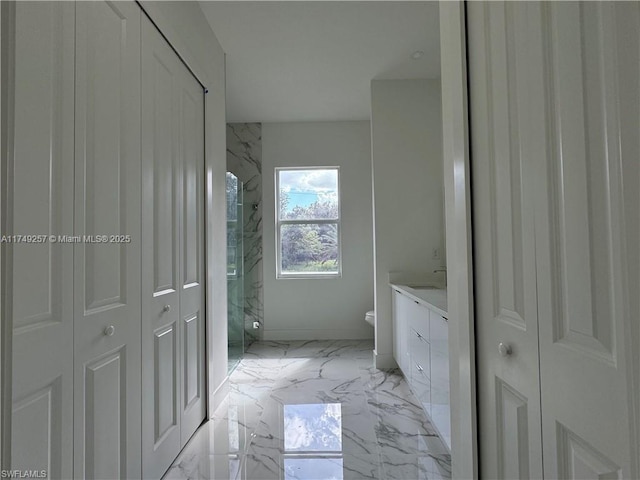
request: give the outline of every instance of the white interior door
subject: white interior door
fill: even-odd
[[[74,266],[74,350],[75,362],[74,450],[75,478],[113,479],[118,478],[139,478],[141,473],[140,450],[141,446],[140,279],[140,8],[133,2],[100,2],[77,3],[76,68],[75,235],[88,237],[75,245]]]
[[[517,2],[470,2],[468,6],[468,25],[473,203],[478,389],[480,467],[482,478],[501,479],[542,478],[541,416],[538,361],[538,323],[534,231],[533,172],[531,159],[527,156],[528,140],[526,134],[528,126],[529,93],[527,63],[528,21],[526,4]]]
[[[180,385],[182,374],[179,361],[180,279],[180,207],[181,191],[177,121],[178,121],[177,76],[176,71],[179,60],[148,19],[142,19],[142,102],[143,108],[142,131],[142,167],[143,219],[142,286],[143,302],[142,315],[143,413],[143,477],[151,479],[161,477],[180,450]]]
[[[204,110],[202,89],[166,41],[148,20],[144,18],[142,30],[142,72],[143,232],[143,363],[143,474],[145,478],[158,478],[164,473],[183,446],[204,418],[206,409],[203,286],[203,208]]]
[[[531,2],[514,4],[469,4],[470,95],[473,171],[480,420],[479,439],[482,475],[492,478],[538,478],[588,479],[638,478],[637,363],[638,340],[637,336],[638,246],[638,176],[640,105],[640,5],[636,2]],[[525,314],[499,321],[512,291]],[[509,344],[503,350],[505,358],[497,355],[496,343]]]
[[[632,323],[638,322],[637,312],[631,313],[628,295],[638,296],[638,283],[628,283],[627,269],[632,268],[638,244],[625,244],[626,225],[637,227],[638,203],[634,204],[629,217],[625,219],[624,190],[638,191],[637,165],[640,160],[638,137],[640,126],[640,4],[636,2],[550,2],[531,7],[531,23],[537,27],[531,41],[536,53],[530,57],[535,86],[530,93],[538,100],[530,112],[539,127],[536,132],[539,162],[538,214],[536,226],[540,328],[540,361],[543,417],[542,424],[546,478],[581,479],[639,478],[637,431],[640,424],[633,414],[634,396],[633,353],[639,346],[632,333]]]
[[[202,88],[185,66],[181,64],[181,81],[179,85],[179,118],[180,160],[182,167],[182,192],[181,211],[182,215],[180,243],[180,286],[181,292],[180,305],[181,353],[183,375],[180,388],[181,400],[181,443],[183,447],[204,419],[206,411],[205,369],[204,288],[204,177],[204,93]]]
[[[41,243],[5,243],[9,298],[2,300],[13,324],[13,405],[11,451],[11,468],[21,470],[45,470],[50,478],[71,478],[73,474],[73,245],[50,242],[48,236],[73,234],[73,176],[74,4],[58,2],[2,2],[3,18],[15,17],[7,36],[13,40],[1,45],[9,60],[8,95],[6,134],[6,175],[8,191],[3,190],[6,200],[2,235],[41,235],[48,237]]]

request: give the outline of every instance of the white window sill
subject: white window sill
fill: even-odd
[[[308,280],[317,279],[337,279],[342,277],[341,272],[335,273],[311,273],[307,274],[301,273],[281,273],[276,275],[276,279],[280,280],[293,279],[299,280],[302,279],[310,279]]]

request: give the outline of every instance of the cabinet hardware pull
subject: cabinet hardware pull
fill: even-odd
[[[113,325],[109,325],[111,326],[106,327],[103,332],[105,336],[113,336],[115,332],[115,328]]]
[[[163,309],[164,312],[169,312],[171,310],[171,306],[168,304],[164,306]]]

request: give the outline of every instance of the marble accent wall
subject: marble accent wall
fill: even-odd
[[[253,329],[253,322],[257,321],[263,326],[263,263],[262,240],[262,125],[258,123],[229,123],[227,127],[227,170],[237,176],[243,183],[243,212],[244,226],[243,230],[244,250],[244,316],[245,348],[254,341],[261,339],[262,328],[257,330]]]

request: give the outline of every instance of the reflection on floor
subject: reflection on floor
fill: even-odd
[[[199,430],[167,473],[164,479],[331,480],[394,479],[413,480],[450,478],[450,455],[420,408],[402,376],[397,371],[380,371],[372,367],[372,341],[341,341],[263,342],[253,344],[231,377],[231,392],[227,400]]]

